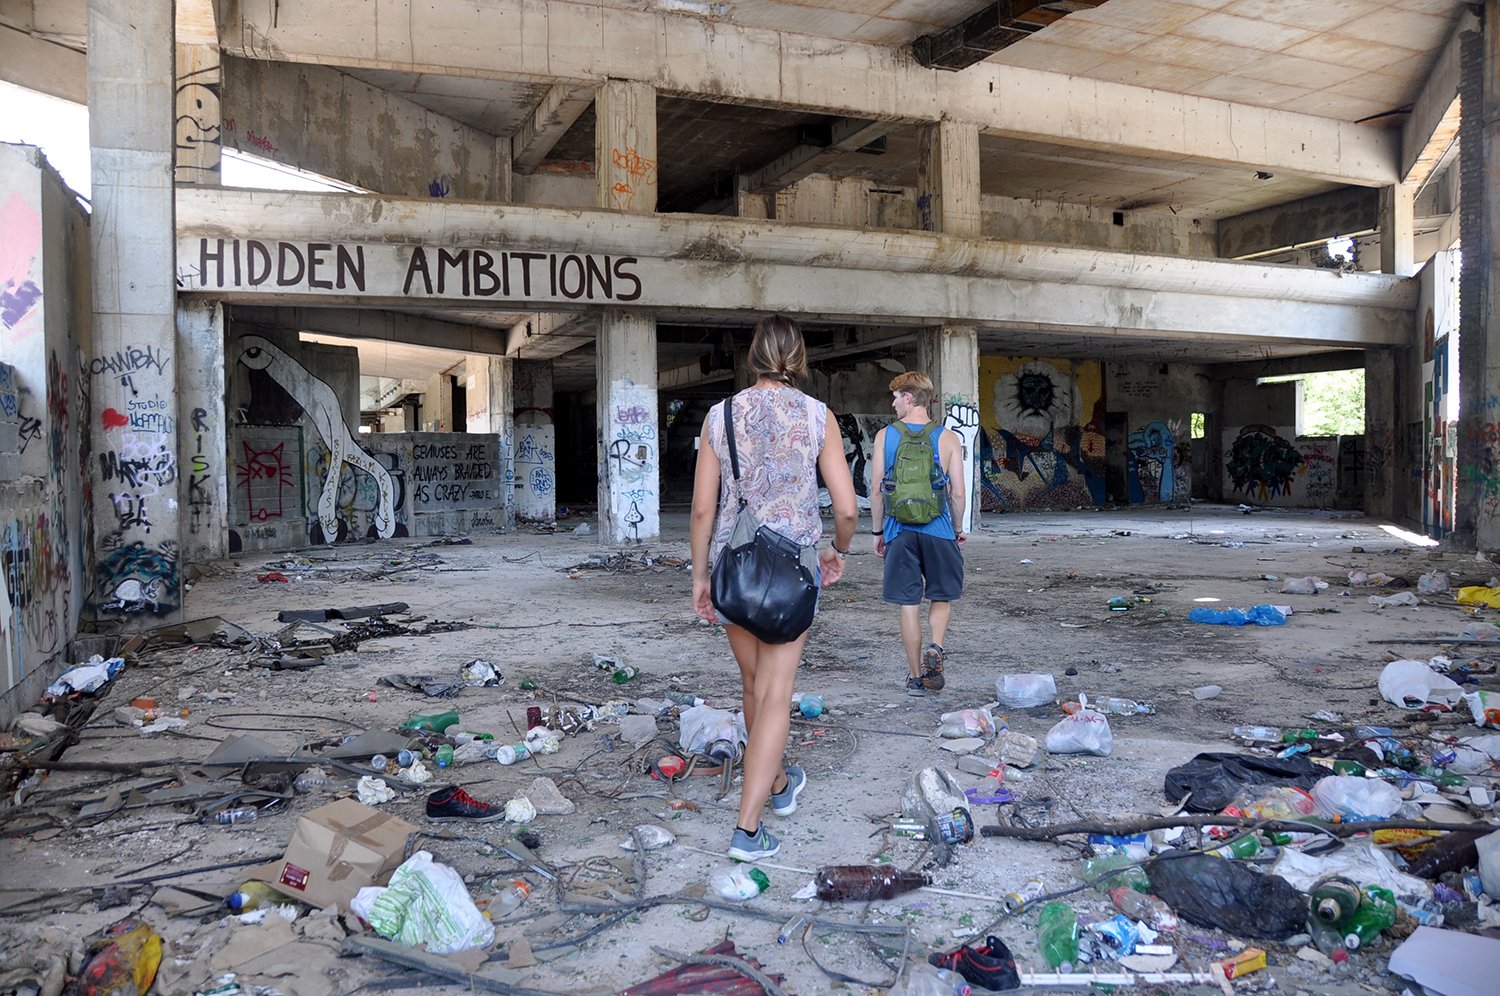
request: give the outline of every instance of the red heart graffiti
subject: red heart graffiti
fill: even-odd
[[[103,411],[101,418],[104,430],[127,426],[129,423],[129,418],[113,408],[108,408]]]

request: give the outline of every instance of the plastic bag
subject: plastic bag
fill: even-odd
[[[1327,583],[1316,577],[1291,578],[1284,581],[1279,589],[1280,593],[1306,595],[1316,595],[1320,589],[1327,587]]]
[[[1427,663],[1411,660],[1392,661],[1384,667],[1378,681],[1378,690],[1385,699],[1402,708],[1421,708],[1431,703],[1451,706],[1458,704],[1464,694],[1462,688],[1452,680],[1433,671]]]
[[[445,954],[488,945],[494,940],[494,927],[476,908],[459,874],[448,866],[435,862],[429,852],[419,850],[393,872],[388,887],[363,887],[350,903],[351,909],[371,925],[380,936],[411,946],[423,946],[432,954]]]
[[[1261,786],[1240,793],[1230,807],[1242,816],[1251,819],[1302,819],[1316,812],[1316,800],[1304,789],[1283,785],[1269,787]]]
[[[1481,605],[1493,608],[1500,608],[1500,588],[1481,586],[1466,586],[1458,588],[1454,598],[1458,604],[1471,605]]]
[[[1172,907],[1183,920],[1247,937],[1281,939],[1302,931],[1308,914],[1307,898],[1287,881],[1277,876],[1259,873],[1243,863],[1204,854],[1168,851],[1146,866],[1153,893]]]
[[[679,745],[686,756],[703,755],[721,761],[738,759],[742,754],[747,738],[742,714],[734,714],[705,705],[690,708],[681,713]]]
[[[1320,815],[1325,818],[1339,817],[1344,822],[1386,819],[1395,814],[1402,804],[1400,792],[1391,784],[1381,780],[1354,776],[1330,775],[1321,779],[1313,786],[1311,793]]]
[[[950,739],[974,737],[990,738],[995,734],[995,726],[993,718],[988,709],[968,709],[942,714],[939,719],[940,723],[939,736]]]
[[[1011,708],[1030,708],[1052,703],[1057,697],[1055,678],[1050,674],[1031,674],[1000,675],[996,682],[997,699],[1001,705]]]
[[[1450,583],[1448,573],[1440,571],[1433,571],[1419,577],[1417,587],[1418,593],[1426,595],[1444,593],[1450,591]]]
[[[1200,607],[1190,610],[1188,617],[1189,621],[1199,623],[1238,626],[1243,626],[1251,623],[1262,626],[1284,625],[1287,616],[1274,605],[1257,605],[1247,610],[1235,608],[1223,609],[1215,609]]]
[[[1420,603],[1414,594],[1408,591],[1404,591],[1388,596],[1370,596],[1367,601],[1378,608],[1395,607],[1418,607]]]
[[[1164,780],[1164,793],[1167,799],[1174,802],[1190,795],[1184,807],[1191,812],[1220,812],[1250,786],[1279,785],[1310,789],[1328,771],[1299,756],[1284,758],[1267,758],[1231,753],[1200,753],[1188,762],[1168,770]]]
[[[1087,707],[1087,697],[1080,695],[1082,707],[1079,711],[1066,716],[1049,730],[1044,743],[1048,752],[1056,754],[1085,753],[1100,756],[1108,756],[1112,751],[1112,733],[1107,718],[1102,714]]]
[[[117,675],[124,668],[125,660],[117,657],[106,660],[95,654],[88,662],[78,664],[64,672],[46,690],[48,695],[59,697],[74,693],[90,693],[96,691]]]

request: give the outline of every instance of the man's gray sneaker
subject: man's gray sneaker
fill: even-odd
[[[906,691],[909,696],[925,696],[929,694],[926,686],[920,676],[909,676],[906,681],[905,687]]]
[[[922,668],[921,679],[925,688],[931,691],[938,691],[944,689],[945,681],[943,673],[944,653],[943,648],[934,643],[929,643],[922,653]]]
[[[751,836],[738,827],[734,831],[727,856],[735,860],[745,862],[754,862],[775,856],[779,851],[779,840],[761,824],[755,835]]]
[[[806,785],[807,779],[804,769],[796,765],[786,768],[787,785],[781,792],[771,793],[770,800],[772,811],[779,816],[788,816],[795,812],[797,805],[796,801],[797,797]]]

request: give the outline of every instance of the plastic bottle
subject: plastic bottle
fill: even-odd
[[[612,673],[611,680],[617,685],[626,683],[632,680],[639,674],[639,670],[632,666],[623,666],[618,668]]]
[[[1396,905],[1393,892],[1380,886],[1369,886],[1364,889],[1364,896],[1360,905],[1343,928],[1345,945],[1351,951],[1374,942],[1381,933],[1394,925],[1396,916]]]
[[[251,880],[243,883],[236,892],[227,897],[226,902],[228,909],[235,913],[249,912],[264,907],[279,905],[287,901],[282,895],[263,882]]]
[[[402,749],[396,756],[397,763],[400,768],[409,768],[416,759],[416,755],[410,750]]]
[[[503,765],[510,765],[531,756],[531,750],[525,742],[517,742],[517,743],[500,747],[496,752],[496,760]]]
[[[490,906],[492,918],[507,916],[524,903],[531,891],[530,884],[522,880],[513,880],[496,896]]]
[[[1361,903],[1363,894],[1357,884],[1343,877],[1334,876],[1315,883],[1311,893],[1311,907],[1314,918],[1336,927],[1345,925]]]
[[[825,701],[821,695],[813,694],[801,695],[798,705],[799,711],[804,718],[812,719],[821,716],[825,709]]]
[[[1052,902],[1043,906],[1038,917],[1038,946],[1042,956],[1049,966],[1061,972],[1071,972],[1078,958],[1079,940],[1079,928],[1076,914],[1068,904],[1061,902]]]
[[[1131,699],[1110,696],[1097,703],[1092,703],[1097,710],[1110,714],[1121,715],[1156,714],[1156,707],[1152,704],[1140,702]]]
[[[388,766],[388,759],[385,755],[377,753],[371,757],[370,762],[371,769],[378,773],[385,773]]]
[[[1260,852],[1262,847],[1259,837],[1253,834],[1246,834],[1223,846],[1207,851],[1206,853],[1228,859],[1252,857]]]
[[[1045,887],[1041,881],[1032,879],[1015,892],[1008,893],[1004,898],[1003,903],[1006,912],[1013,912],[1020,909],[1027,904],[1034,902],[1045,893]]]
[[[430,732],[441,733],[450,726],[455,725],[459,722],[459,713],[455,710],[448,710],[432,714],[419,714],[402,723],[399,728],[403,730],[418,730]]]
[[[845,865],[841,866],[825,866],[819,869],[814,878],[817,897],[824,901],[866,901],[878,899],[890,899],[896,896],[930,884],[930,877],[917,872],[903,870],[893,865]]]
[[[1142,891],[1150,890],[1150,882],[1144,870],[1129,854],[1113,853],[1086,860],[1082,867],[1082,877],[1091,886],[1101,891],[1122,886],[1126,886]]]
[[[721,898],[734,902],[741,902],[752,899],[769,888],[770,880],[760,868],[735,866],[716,869],[710,876],[710,885]]]
[[[1336,927],[1323,921],[1314,915],[1307,922],[1308,930],[1315,946],[1319,951],[1336,963],[1347,961],[1348,954],[1341,931]]]
[[[323,769],[314,767],[306,769],[296,776],[293,782],[294,791],[305,794],[327,790],[333,781]]]
[[[1368,769],[1360,762],[1348,759],[1334,759],[1332,769],[1335,774],[1340,775],[1363,777],[1368,774]]]
[[[1280,738],[1281,742],[1286,743],[1292,743],[1317,739],[1319,735],[1317,730],[1309,728],[1304,729],[1290,730],[1283,732]]]
[[[1232,732],[1235,737],[1256,742],[1279,742],[1281,734],[1279,728],[1264,726],[1250,726],[1248,727],[1235,727]]]
[[[1128,916],[1141,921],[1158,930],[1177,930],[1180,921],[1169,905],[1159,898],[1124,886],[1108,890],[1109,894],[1117,909]]]
[[[950,970],[938,968],[926,963],[910,965],[897,984],[889,990],[889,996],[971,996],[973,990],[963,977]]]
[[[206,821],[218,825],[233,825],[254,822],[258,819],[259,811],[253,807],[241,807],[213,813]]]
[[[454,749],[451,745],[443,744],[437,748],[434,758],[437,768],[446,768],[452,765],[454,756]]]

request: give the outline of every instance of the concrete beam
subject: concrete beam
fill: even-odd
[[[1453,34],[1437,60],[1402,127],[1400,168],[1402,181],[1419,187],[1424,184],[1456,140],[1461,117],[1458,92],[1460,71],[1459,38],[1462,33],[1480,31],[1480,22],[1472,13],[1466,12],[1460,17]]]
[[[222,63],[223,146],[342,180],[373,191],[401,196],[495,199],[496,189],[494,137],[337,71],[321,67],[227,58]]]
[[[1224,258],[1245,260],[1285,251],[1332,239],[1370,234],[1379,228],[1380,193],[1367,188],[1351,187],[1223,219],[1218,222],[1218,255]]]
[[[1024,324],[1242,336],[1343,346],[1392,345],[1406,341],[1417,290],[1412,279],[1209,260],[1149,256],[908,232],[873,232],[700,216],[638,216],[605,210],[557,209],[289,192],[185,189],[179,190],[179,290],[250,303],[368,302],[410,308],[479,303],[508,310],[576,311],[616,305],[703,314],[780,311],[874,324]],[[276,252],[322,254],[322,279],[316,284],[294,265],[251,286],[247,274],[230,265],[252,238]],[[360,260],[357,287],[352,269],[334,286],[336,254]],[[352,232],[360,241],[329,246]]]
[[[1308,115],[989,63],[952,74],[922,68],[897,48],[753,28],[692,16],[587,3],[496,0],[470,5],[395,0],[375,6],[358,0],[292,6],[273,0],[240,0],[235,21],[223,27],[225,50],[247,57],[511,80],[597,84],[609,79],[646,82],[667,93],[864,118],[925,122],[947,119],[974,124],[987,133],[1127,153],[1239,165],[1365,186],[1396,183],[1400,136],[1383,129]]]
[[[87,44],[86,0],[0,0],[0,24],[37,37],[82,52]]]
[[[869,121],[862,119],[842,119],[832,125],[832,141],[827,145],[799,144],[763,168],[749,175],[742,185],[742,192],[750,194],[772,192],[788,187],[823,168],[831,157],[857,151],[885,135],[897,125],[895,121]]]
[[[599,333],[599,315],[591,313],[543,313],[535,314],[512,326],[505,336],[505,355],[530,360],[546,360],[553,359],[593,341]]]
[[[247,324],[270,329],[314,332],[341,337],[399,342],[473,354],[503,355],[505,351],[505,335],[502,331],[394,312],[363,308],[273,307],[238,306],[233,309],[232,318],[236,328]]]
[[[80,51],[0,23],[0,80],[22,87],[81,104],[87,103],[87,73],[86,56]]]
[[[532,173],[583,112],[593,103],[595,90],[591,87],[557,83],[550,88],[510,140],[514,171],[524,174]]]
[[[1270,358],[1263,360],[1213,364],[1207,368],[1207,376],[1217,381],[1254,379],[1355,369],[1363,369],[1366,361],[1366,353],[1361,350],[1341,350],[1290,357]]]

